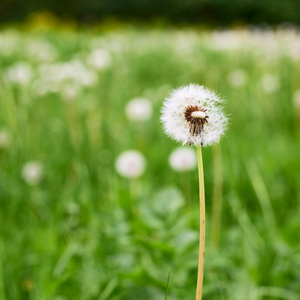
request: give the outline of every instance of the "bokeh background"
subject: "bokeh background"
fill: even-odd
[[[223,99],[226,113],[230,120],[228,129],[220,144],[203,149],[206,196],[207,236],[203,300],[243,300],[300,299],[300,208],[300,134],[300,60],[300,1],[195,1],[29,1],[2,0],[0,6],[0,300],[74,300],[121,300],[194,299],[197,273],[199,216],[197,172],[194,147],[182,147],[164,134],[160,119],[160,111],[163,100],[173,88],[192,83],[202,84],[220,94]]]

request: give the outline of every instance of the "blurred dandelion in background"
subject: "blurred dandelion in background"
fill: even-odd
[[[197,165],[197,158],[195,150],[190,148],[176,148],[171,154],[169,158],[169,163],[173,170],[180,172],[189,171],[195,169]]]
[[[129,178],[138,178],[144,174],[146,166],[146,160],[143,154],[136,150],[129,150],[120,154],[117,159],[115,165],[117,171],[121,176]]]
[[[21,174],[23,179],[28,185],[33,185],[31,186],[37,185],[40,183],[44,176],[44,167],[42,163],[38,161],[29,161],[23,166]]]
[[[130,121],[134,121],[141,122],[146,121],[150,119],[152,114],[152,105],[150,101],[148,99],[144,98],[134,98],[128,102],[125,109],[125,113],[127,117]]]
[[[30,83],[31,80],[33,75],[32,73],[33,73],[31,65],[25,62],[21,62],[12,66],[8,69],[6,74],[8,81],[14,84],[22,85],[26,85]]]
[[[108,50],[102,49],[96,49],[91,52],[87,59],[87,64],[97,70],[103,70],[109,67],[112,63],[112,59],[111,55]]]

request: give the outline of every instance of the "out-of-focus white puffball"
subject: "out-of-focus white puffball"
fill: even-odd
[[[277,76],[272,74],[266,74],[262,77],[261,82],[262,87],[265,92],[270,93],[274,92],[278,90],[280,86],[280,84],[279,80]]]
[[[169,158],[169,163],[173,170],[178,171],[178,172],[187,171],[194,169],[197,165],[197,157],[196,152],[194,149],[188,148],[182,148],[182,147],[174,150],[171,154]]]
[[[149,120],[152,114],[152,104],[148,99],[144,98],[134,98],[128,102],[125,109],[125,113],[127,117],[130,121],[145,121]]]
[[[8,147],[9,147],[9,146],[11,142],[11,137],[10,133],[7,129],[3,128],[4,129],[0,129],[0,149],[4,149]]]
[[[28,63],[22,62],[20,63],[18,63],[12,66],[8,69],[6,74],[7,78],[11,83],[23,85],[27,85],[31,81],[32,77],[32,67]]]
[[[247,72],[245,70],[241,69],[236,69],[228,74],[228,78],[227,78],[230,85],[235,87],[239,87],[245,84],[248,78]]]
[[[43,173],[44,169],[42,163],[38,161],[29,161],[23,166],[22,170],[22,174],[21,174],[24,181],[28,184],[33,186],[39,184],[43,178],[44,172]]]
[[[112,62],[112,58],[110,54],[107,50],[103,49],[97,49],[93,51],[92,51],[88,57],[87,60],[88,65],[89,65],[97,70],[100,70],[108,68],[111,64]]]
[[[129,178],[137,178],[141,176],[145,171],[146,165],[146,161],[144,157],[139,151],[133,150],[129,150],[120,154],[116,161],[115,166],[117,171],[121,176]]]

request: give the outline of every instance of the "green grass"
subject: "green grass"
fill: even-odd
[[[285,53],[290,49],[289,44],[280,41],[281,35],[273,37],[279,47],[258,40],[256,45],[249,45],[246,40],[236,49],[215,49],[210,32],[123,29],[110,32],[96,30],[31,32],[6,30],[0,33],[0,128],[9,131],[11,143],[0,150],[0,299],[61,300],[69,299],[126,300],[164,299],[166,295],[166,279],[171,268],[172,278],[168,285],[168,300],[195,299],[198,253],[198,190],[196,169],[183,175],[173,171],[168,164],[168,158],[172,150],[179,146],[164,134],[159,118],[162,102],[171,89],[190,83],[203,84],[219,93],[226,99],[225,109],[230,118],[230,127],[221,142],[223,178],[221,236],[218,250],[210,246],[211,215],[214,183],[213,151],[210,147],[203,150],[207,213],[207,240],[203,300],[263,300],[278,299],[297,300],[300,296],[299,200],[300,172],[300,115],[293,103],[293,93],[299,89],[300,62]],[[117,156],[126,149],[138,149],[147,159],[147,172],[138,180],[132,182],[118,175],[114,166]],[[49,79],[49,70],[44,66],[72,60],[81,61],[86,70],[97,76],[93,84],[85,86],[76,79],[67,79],[62,84],[55,81],[60,74]],[[127,102],[134,97],[146,97],[153,103],[152,119],[144,123],[133,123],[127,120],[124,111]],[[43,163],[44,177],[39,184],[32,186],[26,183],[22,177],[23,165],[32,160]],[[98,71],[86,64],[87,57],[96,47],[108,50],[113,61],[106,69]],[[9,81],[8,70],[18,62],[24,62],[32,68],[32,77],[23,85]],[[261,88],[261,77],[269,72],[278,78],[280,87],[271,94]],[[228,84],[228,74],[237,69],[244,69],[248,78],[244,85],[237,87]],[[62,91],[66,85],[78,89],[78,94],[73,101],[66,101]],[[47,50],[39,48],[30,49],[35,43],[46,44],[52,54],[45,58],[41,57]],[[41,95],[37,90],[43,84],[54,90]]]

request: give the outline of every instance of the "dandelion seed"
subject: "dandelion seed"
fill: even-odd
[[[26,183],[33,186],[39,184],[41,181],[43,177],[43,166],[41,162],[35,161],[30,161],[25,164],[22,170],[22,177]]]
[[[196,167],[197,163],[197,158],[196,154],[194,150],[189,148],[176,148],[171,154],[169,158],[169,162],[171,167],[176,171],[180,172],[192,170]]]
[[[139,151],[133,150],[129,150],[124,152],[117,158],[115,166],[117,171],[121,176],[129,178],[137,178],[141,176],[145,172],[146,162],[145,158],[144,157]]]
[[[126,106],[125,111],[125,113],[127,117],[130,121],[140,121],[140,122],[149,120],[152,114],[152,105],[150,101],[148,99],[144,98],[135,98],[131,100],[130,100]]]
[[[227,125],[227,118],[223,115],[221,104],[222,100],[214,93],[205,87],[193,84],[191,84],[173,91],[168,99],[166,99],[163,106],[161,119],[165,130],[168,135],[177,141],[187,144],[198,146],[201,145],[206,146],[214,143],[218,143]]]

